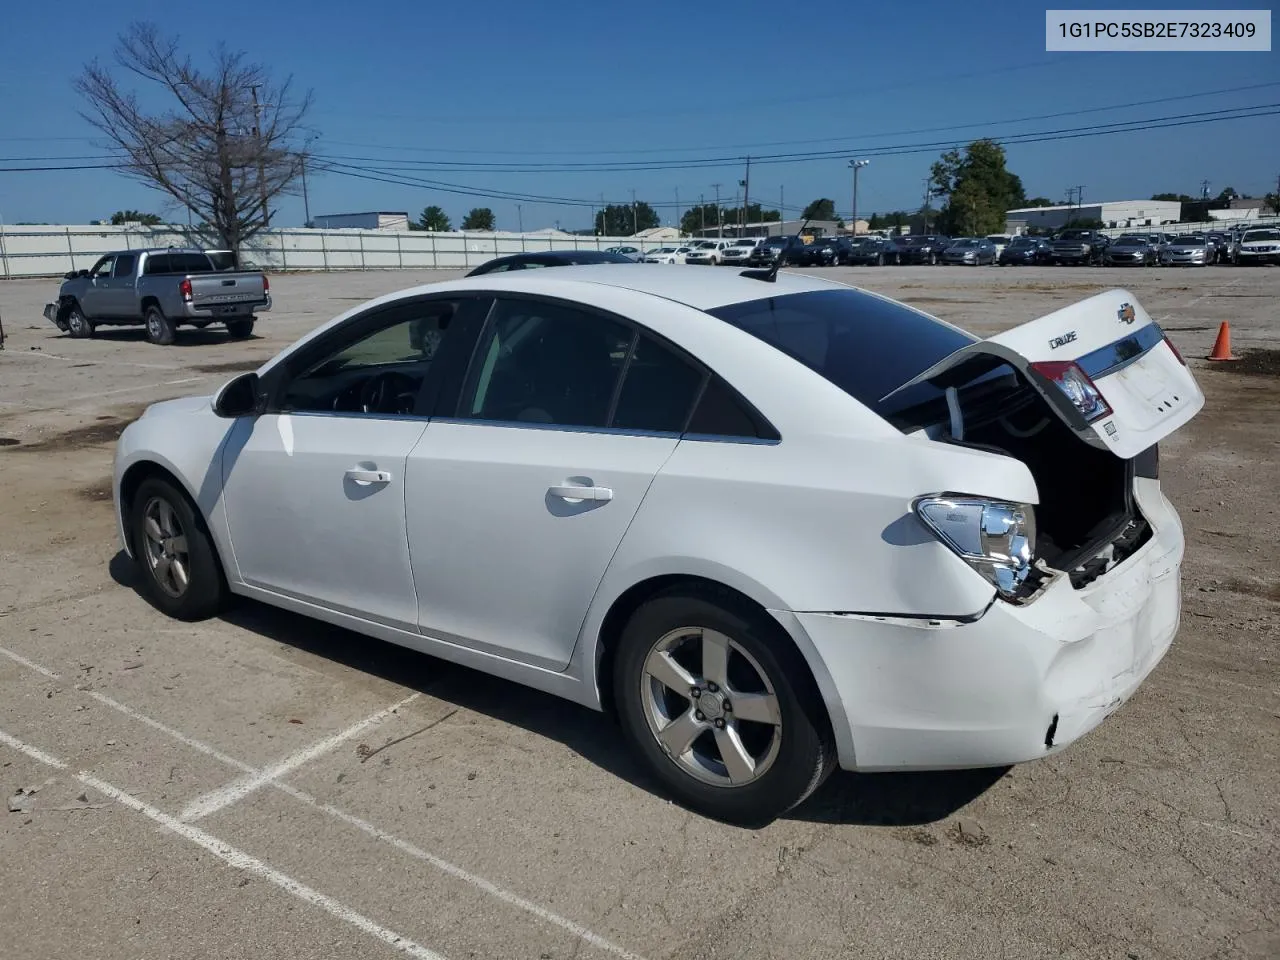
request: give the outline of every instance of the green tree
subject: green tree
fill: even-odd
[[[496,227],[496,217],[490,208],[484,207],[482,208],[472,208],[463,219],[461,226],[461,230],[494,231]]]
[[[821,198],[808,203],[801,215],[802,219],[824,220],[828,221],[836,219],[835,205],[833,200],[828,198]]]
[[[1070,229],[1103,229],[1106,225],[1102,220],[1097,218],[1071,218],[1066,221],[1063,228]]]
[[[448,232],[452,230],[451,220],[439,205],[432,205],[424,208],[415,225],[411,223],[411,229],[435,232]]]
[[[760,204],[756,203],[748,205],[745,216],[745,223],[750,224],[781,220],[781,215],[779,211],[762,209]],[[743,208],[739,206],[726,207],[723,213],[725,223],[737,226],[743,219]]]
[[[1150,199],[1154,201],[1180,202],[1182,203],[1193,202],[1195,198],[1185,194],[1167,193],[1159,193],[1153,195]]]
[[[1026,200],[1023,206],[1028,208],[1037,207],[1047,207],[1057,205],[1055,201],[1042,197],[1036,197]]]
[[[704,203],[686,210],[681,217],[680,230],[685,234],[693,234],[705,228],[710,229],[715,228],[721,221],[722,211],[713,203]]]
[[[1271,210],[1273,214],[1280,215],[1280,192],[1272,192],[1264,195],[1264,201],[1266,206]]]
[[[154,226],[163,223],[162,219],[157,215],[149,213],[143,213],[131,209],[114,212],[110,221],[112,225],[122,225],[128,223],[140,223],[146,226]]]
[[[1021,179],[1006,168],[1006,155],[1002,146],[989,138],[971,142],[962,153],[956,150],[949,151],[931,166],[931,183],[934,193],[946,199],[937,222],[941,231],[952,235],[996,233],[1004,228],[1006,210],[1026,206],[1026,195]]]
[[[597,234],[605,236],[631,236],[640,231],[654,228],[660,225],[660,217],[647,202],[639,201],[634,204],[611,204],[597,212],[595,224]]]

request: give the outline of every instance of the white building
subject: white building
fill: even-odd
[[[1181,203],[1177,201],[1133,200],[1080,205],[1060,205],[1013,209],[1006,212],[1006,233],[1024,233],[1028,228],[1056,229],[1073,220],[1099,220],[1107,228],[1153,227],[1178,222],[1181,216]]]
[[[409,227],[409,215],[405,212],[366,212],[317,216],[312,219],[311,226],[320,229],[369,229],[393,231],[407,231]]]

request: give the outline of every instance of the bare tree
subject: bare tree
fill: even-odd
[[[265,67],[219,45],[212,53],[210,66],[202,70],[180,51],[177,38],[165,38],[152,23],[134,23],[119,39],[114,58],[120,68],[163,89],[170,104],[152,111],[153,99],[124,88],[110,69],[94,60],[74,83],[88,106],[82,115],[124,153],[122,169],[127,175],[163,191],[217,232],[224,246],[238,254],[242,244],[270,224],[272,201],[289,192],[304,173],[307,151],[305,119],[311,105],[311,92],[296,93],[291,77],[272,82]]]

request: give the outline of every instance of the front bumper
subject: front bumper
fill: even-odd
[[[1253,252],[1245,250],[1241,250],[1236,253],[1235,258],[1236,262],[1242,264],[1252,264],[1256,263],[1261,264],[1280,264],[1280,252]]]
[[[784,624],[804,632],[827,673],[819,679],[835,728],[841,767],[866,771],[1000,766],[1037,759],[1058,751],[1095,728],[1129,698],[1168,650],[1179,625],[1182,525],[1155,480],[1137,480],[1134,493],[1152,528],[1152,539],[1117,568],[1080,590],[1060,575],[1029,604],[1018,606],[997,600],[976,621],[959,622],[829,613],[775,613]]]

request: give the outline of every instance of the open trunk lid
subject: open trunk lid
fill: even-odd
[[[1203,406],[1204,396],[1190,371],[1155,322],[1130,292],[1113,289],[960,349],[888,394],[885,400],[925,380],[940,388],[957,387],[1005,362],[1015,367],[1081,439],[1094,447],[1108,450],[1126,460],[1149,448],[1190,420]]]

